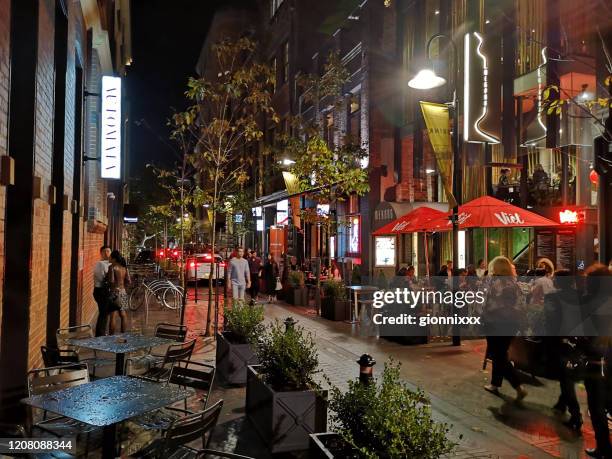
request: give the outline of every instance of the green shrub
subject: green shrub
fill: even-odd
[[[303,327],[294,327],[286,332],[284,325],[276,319],[259,341],[256,352],[260,363],[259,371],[266,382],[276,390],[303,390],[316,388],[312,377],[318,372],[318,355],[312,334],[305,331]]]
[[[332,412],[331,419],[333,428],[347,443],[358,449],[360,457],[371,459],[385,458],[392,459],[414,458],[427,459],[437,458],[452,451],[456,445],[446,437],[451,426],[433,421],[427,399],[422,391],[412,391],[400,378],[400,366],[391,361],[386,364],[380,381],[365,385],[356,380],[350,381],[348,391],[334,387],[330,389],[331,401],[329,407]]]
[[[288,275],[288,283],[290,287],[295,289],[299,288],[303,288],[305,284],[304,273],[301,271],[290,271]]]
[[[255,343],[260,336],[264,333],[265,329],[263,324],[264,316],[264,311],[263,306],[250,306],[243,304],[236,304],[230,309],[225,311],[225,315],[224,330],[229,333],[232,340],[238,344],[243,343]]]
[[[330,279],[325,281],[322,285],[323,292],[325,297],[331,298],[335,300],[346,300],[346,289],[344,283],[340,281],[334,279]]]

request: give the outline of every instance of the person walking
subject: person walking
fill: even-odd
[[[251,286],[250,295],[253,302],[257,301],[259,290],[259,279],[261,271],[261,259],[257,256],[257,252],[254,250],[252,250],[249,257],[248,261],[251,281]]]
[[[268,301],[271,302],[276,300],[276,288],[277,280],[279,277],[280,272],[278,263],[277,263],[272,254],[268,254],[266,262],[264,265],[263,270],[264,283],[265,287],[265,292],[268,296]]]
[[[100,260],[97,261],[94,267],[93,273],[94,285],[93,295],[98,307],[98,317],[96,322],[95,333],[96,336],[101,336],[106,335],[108,322],[108,300],[109,292],[105,280],[110,264],[109,259],[111,252],[111,248],[105,245],[100,248]]]
[[[489,282],[487,297],[483,314],[487,345],[487,355],[492,359],[492,374],[490,384],[484,386],[485,391],[498,395],[504,378],[509,382],[516,391],[516,401],[526,398],[527,392],[520,383],[518,375],[508,357],[508,352],[515,333],[509,334],[519,328],[520,320],[516,305],[519,301],[521,293],[516,281],[516,272],[513,265],[509,259],[503,256],[497,256],[490,262],[488,271],[492,277]]]
[[[245,299],[245,291],[251,287],[251,278],[248,261],[244,257],[244,247],[237,247],[235,256],[229,260],[229,276],[232,286],[232,292],[233,302],[239,301],[243,302]]]
[[[110,323],[110,335],[114,334],[115,330],[115,321],[118,315],[120,319],[120,328],[122,334],[126,331],[128,322],[127,312],[128,304],[128,295],[125,287],[131,283],[131,279],[127,267],[126,261],[119,251],[115,250],[110,255],[111,266],[108,271],[108,279],[110,287],[109,301]]]

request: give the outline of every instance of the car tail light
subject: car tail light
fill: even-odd
[[[204,256],[205,258],[210,260],[212,257],[210,254],[205,254]]]
[[[191,268],[194,268],[196,266],[195,262],[191,262],[190,265]]]
[[[226,263],[224,262],[220,262],[219,265],[221,267],[225,267],[226,265]]]
[[[178,256],[178,251],[174,251],[173,254],[174,256]]]
[[[159,251],[159,256],[162,257],[164,257],[164,251],[162,250]]]

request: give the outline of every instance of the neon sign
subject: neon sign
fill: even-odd
[[[559,222],[562,224],[577,224],[580,220],[579,212],[574,210],[566,209],[564,210],[559,212]]]

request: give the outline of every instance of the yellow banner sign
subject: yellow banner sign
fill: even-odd
[[[449,111],[447,105],[421,101],[420,104],[428,134],[435,156],[443,186],[445,190],[450,208],[454,207],[457,203],[452,193],[453,160],[453,156],[450,131],[450,126]]]

